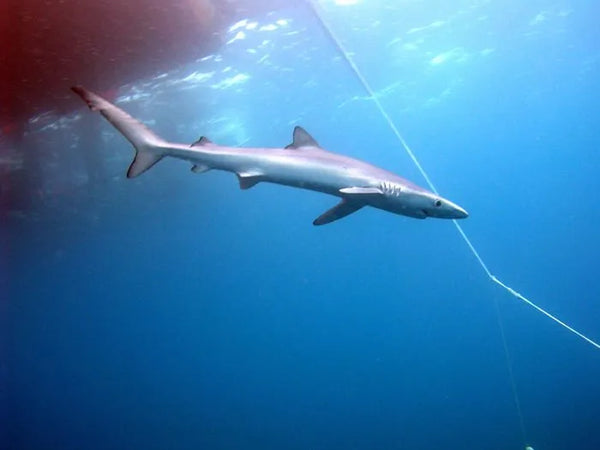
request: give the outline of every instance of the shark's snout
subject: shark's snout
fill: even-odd
[[[434,204],[438,207],[429,213],[431,216],[448,219],[463,219],[468,217],[469,215],[465,209],[454,203],[448,200],[439,198]]]
[[[457,217],[455,217],[459,219],[466,218],[469,216],[469,215],[467,211],[461,208],[457,213]]]
[[[452,217],[450,218],[456,219],[460,219],[467,218],[469,215],[467,211],[461,207],[455,204],[452,204],[452,210],[451,208]]]

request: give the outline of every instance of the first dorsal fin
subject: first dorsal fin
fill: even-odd
[[[207,138],[205,136],[201,136],[198,140],[191,144],[190,147],[201,146],[208,144],[212,144],[212,141],[211,141]]]
[[[289,149],[295,149],[303,147],[319,147],[319,145],[315,139],[305,130],[299,126],[295,126],[293,133],[293,142],[284,148]]]

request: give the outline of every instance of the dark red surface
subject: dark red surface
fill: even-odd
[[[0,5],[0,129],[3,134],[19,134],[24,122],[31,116],[50,110],[68,111],[80,105],[68,88],[73,84],[83,84],[108,95],[119,86],[137,79],[167,70],[175,65],[197,58],[219,46],[219,31],[235,11],[235,2],[215,0],[52,0],[1,0]]]

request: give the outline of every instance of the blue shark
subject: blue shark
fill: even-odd
[[[432,218],[459,219],[468,217],[468,213],[458,205],[393,173],[357,159],[328,151],[322,148],[313,137],[300,126],[294,127],[292,143],[282,148],[242,148],[217,145],[204,136],[191,145],[167,142],[123,110],[100,96],[80,86],[76,86],[71,89],[82,98],[91,110],[100,112],[135,148],[135,156],[127,172],[127,178],[138,177],[166,156],[189,161],[192,165],[192,172],[199,173],[214,170],[228,171],[237,175],[241,189],[248,189],[262,182],[267,182],[320,192],[340,198],[339,203],[313,220],[313,225],[324,225],[345,217],[367,206],[401,215],[419,219]]]

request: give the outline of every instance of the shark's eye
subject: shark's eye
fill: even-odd
[[[440,201],[439,199],[435,201],[434,204],[436,207],[440,207],[442,204],[441,199]]]

